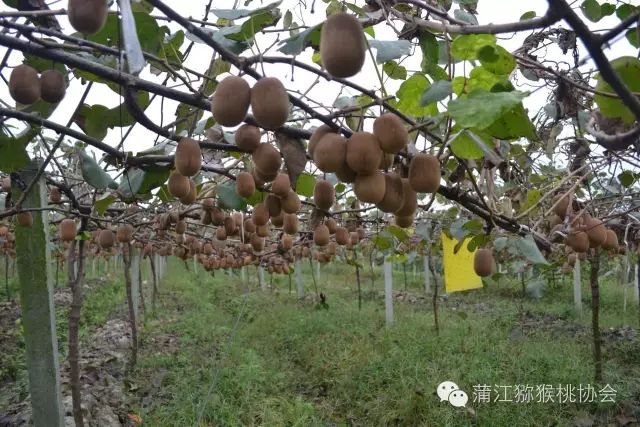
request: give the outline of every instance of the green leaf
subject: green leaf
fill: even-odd
[[[301,196],[308,197],[312,197],[313,195],[316,180],[314,176],[308,173],[304,172],[299,175],[296,184],[296,193]]]
[[[277,50],[285,54],[295,56],[303,52],[308,46],[319,47],[321,28],[323,23],[321,23],[307,29],[291,37],[280,42],[280,48]]]
[[[420,101],[420,105],[423,106],[446,99],[450,95],[452,94],[452,83],[447,80],[440,80],[434,82],[422,95]]]
[[[385,251],[393,247],[393,241],[391,237],[389,236],[385,236],[380,234],[378,235],[373,237],[372,240],[373,243],[376,248],[381,251]]]
[[[628,30],[627,31],[625,36],[631,45],[636,48],[640,48],[640,33],[638,27],[635,27]]]
[[[251,10],[245,9],[211,9],[210,13],[211,13],[220,18],[231,20],[235,20],[247,17],[256,15],[266,11],[270,11],[277,8],[283,1],[278,1],[259,8]]]
[[[528,236],[519,238],[516,242],[516,246],[520,254],[532,263],[537,264],[549,265],[548,261],[545,258],[540,251],[533,238],[531,235],[526,235]]]
[[[616,13],[617,17],[621,20],[624,20],[637,10],[639,8],[628,4],[622,4],[617,8]]]
[[[519,91],[505,92],[489,92],[482,90],[477,90],[467,95],[463,95],[456,99],[449,102],[448,107],[450,116],[454,118],[459,126],[467,128],[475,127],[479,129],[483,129],[489,126],[500,117],[521,103],[522,99],[526,97],[525,93]]]
[[[91,187],[98,189],[104,189],[108,188],[117,189],[118,187],[117,183],[100,167],[96,161],[83,150],[79,152],[79,156],[83,178]]]
[[[222,206],[228,209],[241,210],[245,210],[247,206],[246,200],[239,196],[236,191],[235,184],[233,181],[229,181],[217,186],[216,191],[218,199]]]
[[[516,61],[512,54],[501,46],[497,45],[495,46],[486,46],[480,50],[480,61],[486,70],[497,75],[508,75],[516,68]],[[492,54],[487,57],[487,52],[491,52]]]
[[[420,46],[422,52],[422,56],[421,69],[425,72],[438,64],[440,53],[440,46],[434,34],[430,33],[431,32],[422,31],[418,38]]]
[[[117,200],[116,194],[110,192],[95,201],[94,206],[95,209],[98,214],[101,215],[105,213],[109,206]]]
[[[632,92],[640,92],[640,60],[631,56],[626,56],[615,59],[611,62],[611,66],[621,79]],[[595,94],[594,99],[600,109],[600,111],[605,117],[622,119],[626,123],[631,123],[635,120],[635,116],[624,104],[619,98],[613,98]],[[598,82],[595,89],[603,92],[615,93],[609,84],[598,73],[597,78]]]
[[[632,186],[635,180],[635,176],[632,172],[627,170],[618,175],[618,179],[620,182],[622,186],[627,187],[627,188]]]
[[[540,199],[542,195],[541,191],[537,188],[532,188],[527,191],[526,200],[522,205],[519,211],[523,212],[535,205]]]
[[[521,15],[520,20],[521,21],[529,20],[534,18],[537,16],[535,11],[528,11]]]
[[[602,17],[602,12],[601,7],[597,0],[585,0],[580,7],[582,12],[590,21],[594,22],[598,22]]]
[[[462,130],[450,143],[451,149],[456,156],[465,159],[478,159],[484,157],[484,150],[479,145],[476,139],[472,138],[466,130]]]
[[[478,21],[475,15],[472,14],[464,10],[460,9],[456,9],[455,11],[454,9],[454,17],[457,19],[465,22],[472,25],[478,25]]]
[[[388,225],[385,229],[384,231],[388,233],[397,239],[401,242],[406,242],[409,238],[407,232],[403,229],[395,225]]]
[[[276,24],[280,17],[280,12],[277,8],[272,10],[266,11],[252,16],[240,26],[230,27],[239,29],[234,32],[229,32],[226,36],[226,38],[240,42],[253,39],[256,34],[265,28]]]
[[[369,45],[377,51],[376,58],[376,62],[380,63],[384,63],[391,60],[398,59],[405,55],[409,54],[411,50],[411,42],[408,40],[394,40],[390,41],[382,40],[374,40],[368,40]]]
[[[430,84],[426,77],[417,73],[413,75],[402,84],[396,94],[398,100],[396,106],[403,113],[416,117],[433,116],[438,114],[437,106],[434,104],[424,107],[420,105],[420,100],[422,95],[430,86]]]
[[[0,171],[7,173],[15,172],[28,165],[30,160],[26,150],[26,146],[28,142],[35,134],[30,128],[20,136],[13,138],[8,136],[4,132],[0,133]]]
[[[535,127],[528,116],[522,104],[519,105],[505,113],[492,123],[486,130],[490,135],[496,138],[508,140],[517,139],[521,137],[525,137],[531,140],[538,140]]]
[[[407,72],[406,68],[400,65],[395,61],[389,61],[384,64],[383,69],[384,73],[388,75],[391,79],[398,80],[406,80],[407,76]]]
[[[145,171],[141,169],[137,168],[130,168],[125,170],[122,176],[117,190],[124,200],[130,200],[134,199],[140,188],[144,179]]]
[[[616,7],[614,4],[610,3],[603,3],[601,6],[601,11],[602,17],[610,16],[614,14],[616,11]]]
[[[476,35],[461,35],[456,37],[451,44],[451,53],[453,57],[464,60],[469,60],[478,59],[478,52],[486,46],[496,46],[496,35],[484,34],[478,34]]]

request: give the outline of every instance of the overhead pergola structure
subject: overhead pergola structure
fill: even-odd
[[[0,13],[0,43],[5,49],[0,68],[7,92],[17,99],[12,73],[22,64],[41,81],[51,69],[64,78],[64,101],[38,99],[21,105],[6,96],[1,106],[0,170],[3,174],[4,205],[0,217],[6,225],[0,236],[5,256],[17,256],[34,424],[51,426],[63,424],[49,257],[50,241],[66,249],[70,283],[74,296],[70,320],[69,358],[76,425],[83,425],[80,401],[77,338],[85,255],[119,253],[123,260],[133,337],[132,366],[135,362],[139,285],[136,272],[142,257],[151,260],[155,290],[167,254],[195,260],[208,269],[256,266],[289,275],[289,263],[312,254],[321,263],[331,259],[340,245],[351,249],[366,239],[369,249],[388,254],[401,250],[414,223],[427,248],[435,244],[436,228],[424,233],[426,224],[434,224],[473,249],[485,247],[524,258],[529,264],[546,264],[567,247],[572,264],[587,254],[591,263],[596,377],[601,378],[597,293],[600,250],[634,249],[639,222],[637,196],[640,129],[640,61],[634,56],[608,57],[605,51],[621,40],[638,49],[640,9],[629,2],[610,3],[588,0],[579,5],[550,0],[542,17],[530,11],[513,23],[478,24],[477,2],[425,2],[414,0],[397,3],[329,4],[326,15],[348,12],[363,30],[362,54],[374,83],[365,85],[358,76],[337,77],[321,48],[322,24],[294,23],[291,11],[281,2],[252,9],[215,9],[212,1],[202,2],[203,18],[186,17],[175,2],[155,0],[135,1],[71,0],[67,8],[50,9],[43,0],[4,1],[8,7]],[[276,76],[284,86],[289,106],[284,124],[265,126],[264,114],[254,103],[242,120],[257,136],[261,149],[278,158],[263,162],[253,149],[243,145],[240,127],[217,124],[212,98],[228,74],[239,76],[253,88]],[[384,161],[369,167],[334,170],[325,167],[310,147],[318,128],[351,146],[365,134],[383,138],[370,124],[390,113],[407,134],[401,149],[381,154]],[[196,172],[183,175],[189,193],[177,198],[171,180],[181,168],[174,147],[194,143],[198,156]],[[402,207],[391,210],[357,184],[375,173],[388,190],[395,183]],[[108,15],[95,31],[69,27],[67,16],[87,6],[98,12],[108,6]],[[123,149],[136,128],[144,128],[153,147],[135,152]],[[523,102],[541,87],[548,92],[548,103],[536,113],[525,110]],[[416,190],[413,178],[436,171],[441,179],[432,191]],[[511,52],[501,46],[501,36],[523,35],[521,46]],[[194,69],[192,51],[209,52],[202,69]],[[118,103],[114,108],[95,101],[108,89]],[[595,32],[590,24],[605,19],[617,19],[612,27]],[[375,31],[393,29],[394,40],[376,39]],[[64,238],[62,219],[74,219],[72,234]],[[338,97],[330,99],[315,87],[333,88]],[[329,182],[329,204],[318,191]],[[274,174],[259,170],[269,162],[276,165]],[[272,71],[287,68],[291,81]],[[557,49],[557,57],[547,58],[544,50]],[[237,179],[250,185],[245,195]],[[283,192],[276,183],[282,174]],[[524,81],[535,89],[526,93]],[[395,191],[382,191],[391,199]]]

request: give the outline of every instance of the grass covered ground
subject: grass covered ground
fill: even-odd
[[[308,298],[301,302],[295,297],[295,282],[290,295],[287,277],[274,277],[273,287],[266,292],[257,288],[255,269],[249,270],[250,282],[244,284],[239,276],[218,271],[214,278],[201,270],[197,274],[174,261],[161,284],[162,297],[155,316],[147,316],[143,333],[139,366],[132,380],[132,408],[148,426],[317,426],[340,425],[369,426],[506,426],[625,425],[640,416],[640,346],[635,334],[639,314],[629,298],[627,309],[623,310],[623,288],[604,279],[601,288],[601,322],[604,333],[604,384],[593,384],[598,389],[608,383],[616,390],[615,403],[520,403],[496,402],[481,404],[472,402],[473,385],[593,385],[589,290],[584,284],[584,315],[574,314],[570,278],[559,279],[537,300],[522,296],[519,280],[505,280],[480,290],[440,297],[440,333],[435,333],[431,298],[423,298],[421,277],[408,273],[408,292],[395,299],[395,326],[385,328],[381,270],[376,270],[372,294],[371,273],[362,273],[363,305],[358,309],[354,268],[337,264],[323,268],[317,285],[327,297],[328,309],[316,305],[308,264],[304,276]],[[435,388],[443,380],[453,380],[470,395],[468,409],[456,408],[436,397]],[[404,291],[402,270],[394,272],[394,291]]]

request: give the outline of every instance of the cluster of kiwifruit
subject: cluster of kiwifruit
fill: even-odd
[[[174,162],[175,170],[170,176],[168,180],[167,187],[170,195],[176,198],[185,205],[189,205],[195,202],[197,198],[197,191],[195,183],[190,177],[195,176],[200,170],[202,163],[202,154],[199,144],[196,140],[184,137],[180,140],[177,145]]]
[[[8,226],[0,224],[0,253],[5,255],[9,255],[10,257],[15,258],[15,234],[10,230]]]
[[[40,76],[36,69],[26,64],[21,64],[13,69],[10,75],[9,84],[9,91],[11,96],[17,103],[27,105],[33,104],[41,99],[50,103],[58,103],[63,99],[66,93],[66,79],[64,75],[58,71],[53,69],[44,71]]]
[[[81,33],[89,35],[98,33],[104,26],[106,22],[108,13],[108,0],[68,0],[67,13],[69,21],[73,28]]]
[[[385,113],[374,121],[372,133],[363,131],[355,132],[348,140],[325,124],[315,130],[309,141],[308,150],[317,167],[325,173],[334,172],[340,181],[353,184],[353,189],[356,196],[362,202],[375,204],[381,211],[395,214],[397,226],[408,227],[412,225],[417,205],[417,193],[435,193],[440,185],[440,164],[437,157],[429,154],[417,154],[411,159],[406,177],[392,171],[382,172],[392,166],[394,156],[406,147],[408,139],[408,132],[400,118],[392,113]]]
[[[246,117],[249,107],[251,107],[256,122],[263,128],[269,130],[276,130],[284,125],[289,115],[290,105],[287,92],[280,80],[274,77],[266,77],[259,80],[251,88],[246,80],[238,76],[228,76],[219,83],[212,97],[211,111],[214,119],[219,124],[226,127],[238,126]],[[247,125],[242,128],[240,135],[236,134],[236,145],[250,151],[258,146],[260,133],[258,129],[253,126]]]

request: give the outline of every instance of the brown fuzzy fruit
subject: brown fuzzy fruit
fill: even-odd
[[[577,254],[576,253],[572,253],[568,255],[567,259],[567,263],[568,265],[573,267],[575,264],[577,258]]]
[[[62,198],[60,190],[56,187],[52,187],[49,194],[49,198],[50,202],[56,204],[61,203]]]
[[[414,215],[409,215],[411,216],[395,216],[395,223],[398,227],[403,228],[407,228],[412,226],[414,221]]]
[[[477,275],[481,277],[487,277],[492,274],[493,266],[493,255],[491,249],[478,249],[474,256],[474,270]]]
[[[383,153],[382,159],[379,166],[379,169],[386,170],[387,170],[392,167],[395,158],[393,154],[385,153]]]
[[[254,233],[256,230],[256,226],[252,218],[251,217],[247,218],[246,218],[243,224],[244,228],[244,233]]]
[[[337,227],[335,233],[335,237],[337,244],[341,245],[342,246],[347,245],[350,241],[350,235],[348,230],[344,227]]]
[[[404,188],[402,182],[402,178],[397,173],[391,172],[385,173],[385,191],[383,199],[376,206],[382,211],[388,213],[393,213],[399,210],[402,206],[404,201],[403,194]]]
[[[385,113],[374,120],[373,128],[373,132],[378,139],[381,149],[386,153],[395,154],[405,148],[408,140],[408,132],[400,118],[396,115],[392,113]]]
[[[237,226],[236,222],[233,217],[226,217],[224,221],[224,228],[227,236],[231,236],[235,235],[237,230]]]
[[[361,24],[356,17],[345,13],[336,13],[328,17],[322,28],[320,42],[320,53],[322,64],[327,71],[334,77],[345,78],[353,76],[359,72],[364,64],[366,48],[366,44],[363,30]]]
[[[580,231],[573,231],[568,234],[566,241],[566,244],[572,248],[576,252],[580,253],[587,252],[589,248],[589,239],[587,233]]]
[[[591,217],[585,220],[585,230],[589,238],[590,246],[593,247],[597,247],[603,245],[607,239],[607,229],[601,220],[597,218]]]
[[[329,181],[325,180],[320,180],[316,182],[314,189],[314,201],[317,208],[325,211],[329,210],[332,206],[335,200],[335,190],[333,186]]]
[[[11,178],[8,176],[7,176],[3,178],[1,184],[2,191],[9,193],[11,192]]]
[[[291,235],[287,234],[283,234],[281,240],[281,245],[282,249],[286,250],[290,250],[293,246],[293,239]]]
[[[9,81],[9,91],[12,98],[18,103],[27,105],[37,102],[41,96],[41,88],[37,70],[29,65],[21,64],[12,70]]]
[[[254,208],[252,217],[254,222],[256,226],[262,226],[268,223],[269,217],[269,212],[267,206],[263,203],[258,203]]]
[[[331,235],[335,234],[337,227],[337,222],[332,218],[327,218],[324,223],[326,223],[325,224],[329,230],[329,232]]]
[[[76,225],[75,221],[71,219],[65,219],[60,222],[59,227],[59,236],[60,240],[66,242],[70,242],[74,240],[76,236],[77,232]]]
[[[274,194],[280,197],[285,197],[291,189],[291,184],[290,179],[288,174],[284,173],[279,173],[273,181],[271,189]]]
[[[116,238],[118,242],[122,243],[126,243],[130,242],[133,238],[134,231],[134,227],[130,224],[122,224],[117,227],[116,234]]]
[[[249,152],[253,152],[260,144],[261,134],[259,128],[255,126],[247,124],[243,124],[236,130],[235,135],[235,144],[240,148]]]
[[[280,211],[278,215],[274,216],[273,215],[270,219],[271,224],[276,227],[282,227],[284,219],[284,215],[285,215],[283,211]]]
[[[315,229],[313,235],[313,239],[315,244],[319,246],[325,246],[329,243],[330,237],[329,231],[326,225],[320,223]]]
[[[215,225],[222,225],[224,221],[225,215],[225,214],[221,209],[217,208],[213,208],[211,211],[211,215],[212,223]]]
[[[267,224],[261,226],[257,226],[256,233],[259,237],[265,237],[269,236],[270,232],[270,226],[267,222]]]
[[[417,207],[417,193],[413,189],[409,183],[408,178],[402,178],[403,188],[403,201],[402,206],[399,210],[395,212],[397,216],[410,216],[416,211]]]
[[[274,217],[278,216],[281,212],[281,199],[277,196],[273,194],[268,194],[264,202],[268,210],[270,217]]]
[[[301,202],[298,195],[292,190],[290,190],[286,197],[281,198],[281,206],[283,211],[288,214],[294,214],[299,211],[301,206]]]
[[[181,203],[185,205],[189,205],[195,202],[197,198],[197,191],[195,185],[195,183],[191,180],[189,180],[189,187],[190,185],[189,191],[186,195],[180,198],[179,199]]]
[[[364,132],[355,132],[347,142],[345,159],[349,168],[359,174],[371,174],[376,170],[381,162],[383,154],[376,137],[372,133]]]
[[[428,154],[417,154],[411,161],[408,175],[409,183],[416,192],[423,193],[436,193],[440,185],[440,180],[441,176],[440,169],[440,162],[436,156]]]
[[[383,200],[385,193],[385,176],[380,170],[374,170],[376,171],[368,175],[358,175],[355,181],[354,188],[354,192],[357,198],[362,202],[375,204],[380,202]]]
[[[219,83],[211,99],[212,103],[211,110],[213,117],[217,123],[223,126],[230,127],[240,124],[245,119],[251,100],[251,89],[247,81],[240,77],[236,76],[228,76]]]
[[[264,250],[265,240],[266,239],[262,238],[256,234],[251,235],[251,245],[254,251],[257,252],[261,252]]]
[[[274,179],[277,174],[277,172],[281,165],[282,161],[279,151],[273,146],[267,143],[263,143],[258,146],[251,156],[256,169],[262,176],[262,178],[269,181]],[[268,179],[270,175],[275,175],[269,179]]]
[[[183,137],[178,144],[175,153],[175,165],[176,169],[181,175],[189,177],[196,175],[200,170],[202,163],[202,153],[198,142],[194,139]]]
[[[611,229],[606,229],[606,240],[604,244],[601,244],[603,248],[608,250],[617,249],[619,244],[617,234]]]
[[[556,214],[563,219],[566,215],[567,211],[569,207],[570,195],[568,194],[563,197],[562,195],[557,196],[554,200],[555,207],[553,209]]]
[[[345,138],[341,135],[333,133],[327,133],[317,143],[314,150],[314,156],[313,158],[316,165],[320,170],[326,173],[332,172],[336,172],[344,167],[346,154],[347,143]]]
[[[176,198],[180,198],[184,197],[189,194],[190,188],[190,179],[176,172],[173,172],[169,178],[168,183],[168,190],[171,195]]]
[[[294,235],[298,232],[299,226],[299,221],[297,215],[293,214],[283,214],[283,229],[287,234]]]
[[[254,194],[256,188],[254,179],[251,173],[243,171],[239,173],[236,179],[236,193],[242,197],[247,198]]]
[[[336,176],[341,182],[346,183],[354,183],[357,176],[356,172],[349,168],[345,160],[340,168],[335,172]]]
[[[19,212],[16,216],[17,224],[22,227],[29,228],[31,228],[33,224],[33,217],[31,213],[32,212],[24,211],[23,212]]]
[[[290,104],[287,92],[280,80],[274,77],[268,77],[258,80],[251,90],[251,105],[254,117],[260,126],[268,130],[274,130],[282,127],[285,123],[289,115]]]
[[[66,93],[66,85],[65,76],[57,70],[47,70],[42,73],[40,77],[40,86],[41,98],[45,101],[51,103],[58,103],[63,99]]]
[[[187,225],[185,221],[183,220],[179,220],[175,225],[175,232],[178,234],[184,234],[186,231]]]
[[[224,227],[218,227],[216,230],[216,239],[220,241],[224,241],[227,239],[227,235],[226,231]]]
[[[84,34],[94,34],[99,32],[104,26],[107,20],[108,8],[108,2],[104,0],[69,0],[67,9],[67,13],[70,23],[74,29]]]
[[[115,242],[115,236],[113,232],[113,231],[105,229],[106,230],[101,230],[98,238],[98,242],[100,246],[104,249],[107,249],[112,248]]]
[[[314,156],[315,147],[322,137],[328,133],[336,133],[329,125],[324,124],[314,130],[309,140],[307,150],[310,157],[313,158]]]

